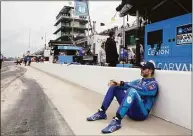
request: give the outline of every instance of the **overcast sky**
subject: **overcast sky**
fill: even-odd
[[[45,37],[46,32],[46,38],[47,42],[55,39],[55,35],[52,33],[57,29],[53,26],[56,21],[56,16],[64,5],[68,5],[68,1],[40,1],[42,2],[34,1],[2,1],[1,4],[1,51],[4,56],[9,57],[21,56],[24,53],[29,49],[33,52],[34,51],[44,47],[45,39],[42,40],[41,37]],[[96,21],[96,28],[97,32],[99,32],[114,26],[117,25],[122,25],[122,18],[119,17],[119,14],[117,14],[115,23],[111,23],[111,18],[116,13],[115,9],[122,1],[89,1],[91,21]],[[136,19],[133,17],[129,17],[129,22],[132,22]],[[101,22],[105,23],[105,26],[101,27],[100,24]],[[30,34],[30,40],[29,39]]]

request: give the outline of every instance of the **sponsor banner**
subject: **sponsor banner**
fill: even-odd
[[[186,25],[178,26],[177,28],[176,43],[178,45],[188,44],[192,44],[192,24],[188,24]]]
[[[154,55],[159,56],[169,56],[171,54],[170,47],[168,46],[161,46],[160,50],[156,51],[158,50],[156,50],[157,46],[153,48],[149,47],[147,51],[147,55],[150,56],[156,56]]]
[[[71,50],[81,50],[81,47],[71,46],[58,46],[58,49]]]
[[[87,2],[89,1],[85,0],[74,0],[74,2],[75,6],[74,4],[75,10],[75,16],[88,16],[89,15],[88,11],[88,7],[87,4],[88,6]]]
[[[96,42],[102,44],[104,41],[105,43],[107,38],[103,39],[98,38],[97,40],[96,38]]]
[[[180,71],[192,71],[192,64],[190,63],[185,63],[181,62],[183,63],[177,62],[156,62],[152,60],[149,61],[152,62],[156,68],[160,68],[161,70],[165,70]]]

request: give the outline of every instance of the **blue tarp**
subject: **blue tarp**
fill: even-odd
[[[133,64],[117,64],[116,67],[123,67],[128,68],[132,68]]]
[[[60,55],[62,56],[58,56],[58,62],[63,64],[64,63],[72,63],[73,61],[73,56],[66,56]]]
[[[82,50],[82,47],[72,46],[58,46],[58,49],[71,50]]]

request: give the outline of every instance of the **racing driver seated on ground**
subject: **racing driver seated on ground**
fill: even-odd
[[[142,79],[135,80],[131,82],[117,81],[112,80],[109,84],[110,86],[106,94],[101,107],[95,114],[87,118],[87,121],[93,121],[105,119],[107,118],[106,112],[112,101],[115,96],[120,106],[119,107],[116,113],[109,125],[103,129],[102,128],[102,133],[111,133],[121,128],[121,121],[124,117],[126,115],[130,117],[131,119],[141,121],[147,119],[148,116],[154,104],[157,97],[158,91],[158,84],[154,77],[154,64],[150,62],[145,62],[141,67],[141,73]]]

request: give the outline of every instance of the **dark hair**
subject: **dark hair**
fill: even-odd
[[[155,70],[152,70],[151,76],[155,76],[154,75]]]
[[[153,76],[154,75],[155,67],[153,63],[151,62],[145,62],[145,63],[141,65],[142,70],[143,69],[147,69],[152,70],[151,76]]]
[[[115,34],[113,31],[110,31],[109,34],[110,38],[111,37]]]

